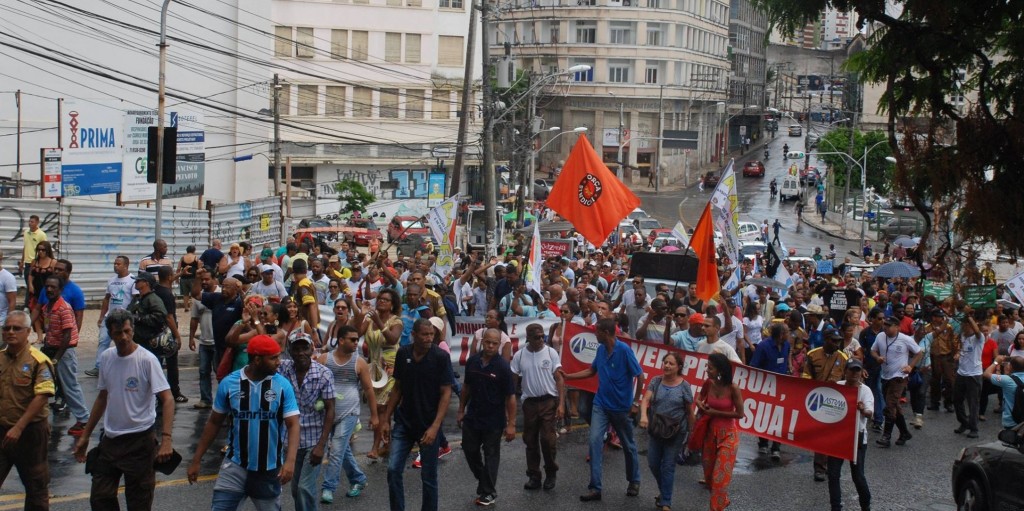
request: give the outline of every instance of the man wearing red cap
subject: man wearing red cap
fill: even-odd
[[[671,335],[670,339],[673,345],[678,348],[687,351],[697,351],[698,344],[706,339],[704,328],[704,314],[694,313],[688,316],[688,327],[684,329],[682,320],[686,317],[682,306],[675,311],[675,320],[680,330]]]
[[[211,413],[187,473],[190,484],[197,482],[202,457],[216,437],[225,418],[230,414],[232,421],[232,428],[229,435],[229,448],[214,487],[212,507],[214,511],[236,510],[247,496],[259,511],[278,510],[281,487],[292,479],[300,438],[299,410],[292,384],[277,372],[280,361],[280,346],[271,336],[257,335],[250,340],[247,347],[249,362],[247,366],[232,373],[220,382]],[[282,422],[287,428],[288,443],[284,461],[279,458]]]

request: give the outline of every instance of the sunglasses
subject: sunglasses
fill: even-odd
[[[674,313],[674,316],[677,317],[684,317],[687,315],[684,313]]]
[[[26,330],[30,329],[27,327],[18,326],[14,325],[4,325],[1,329],[5,332],[18,332]]]

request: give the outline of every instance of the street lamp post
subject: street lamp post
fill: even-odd
[[[865,147],[862,158],[859,160],[855,159],[850,155],[846,153],[837,151],[835,152],[813,153],[815,156],[834,155],[839,155],[844,157],[860,169],[861,173],[861,182],[865,205],[867,202],[866,167],[868,154],[876,147],[883,143],[887,143],[889,140],[882,140],[869,147]],[[865,219],[862,210],[861,233],[861,246],[863,246],[865,241]],[[843,208],[843,225],[845,230],[845,202]],[[807,152],[808,159],[811,153]]]
[[[171,0],[163,0],[160,18],[159,53],[158,98],[157,132],[156,151],[156,175],[155,222],[154,239],[159,239],[161,235],[162,220],[163,188],[164,182],[163,178],[164,164],[163,158],[164,138],[164,118],[166,107],[166,94],[165,96],[167,50],[166,33],[167,14]]]

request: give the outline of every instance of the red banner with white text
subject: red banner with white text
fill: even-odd
[[[855,387],[843,386],[768,372],[740,364],[734,364],[733,382],[741,389],[744,400],[744,417],[737,421],[739,428],[744,432],[835,457],[851,460],[855,456],[858,412],[856,407],[857,391]],[[645,385],[654,377],[662,374],[662,360],[671,350],[683,355],[682,375],[697,393],[705,381],[707,372],[707,355],[680,350],[671,346],[619,337],[632,348],[644,372]],[[595,356],[599,344],[592,328],[571,324],[566,326],[561,358],[564,371],[569,374],[589,368]],[[595,376],[587,379],[566,381],[570,386],[596,393],[598,382]]]

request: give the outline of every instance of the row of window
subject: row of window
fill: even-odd
[[[380,2],[373,2],[373,4],[400,7],[404,6],[409,7],[423,7],[423,0],[384,0],[383,4]],[[464,0],[438,0],[438,7],[444,9],[464,9]],[[331,0],[332,3],[341,4],[370,5],[370,0]]]
[[[394,63],[422,64],[423,34],[388,32],[373,32],[362,30],[336,29],[316,29],[309,27],[275,26],[275,57],[284,58],[300,58],[311,59],[319,56],[337,60],[371,61]],[[442,36],[437,36],[437,64],[442,66],[459,67],[464,65],[463,57],[465,45],[463,36]]]
[[[669,46],[717,56],[727,55],[728,39],[723,35],[688,25],[650,22],[645,24],[643,40],[638,41],[638,27],[636,22],[626,21],[610,21],[606,23],[607,38],[598,38],[599,21],[595,20],[577,20],[573,22],[574,31],[571,43],[593,44],[597,43],[623,45]],[[558,32],[555,27],[551,27],[552,42],[561,42],[556,40]],[[529,34],[534,24],[527,22],[525,28],[524,34]],[[529,36],[522,42],[529,42]]]
[[[575,73],[574,80],[578,82],[589,82],[600,81],[625,84],[638,83],[656,85],[671,83],[692,88],[713,89],[724,86],[724,79],[727,75],[726,68],[688,62],[652,60],[641,61],[643,67],[638,67],[637,61],[626,59],[608,59],[599,65],[595,59],[587,58],[571,58],[568,63],[569,67],[580,65],[590,66],[591,70]],[[524,69],[533,69],[533,60],[524,59]],[[600,72],[602,68],[607,71],[604,75]],[[542,65],[551,63],[542,61]]]
[[[724,3],[713,0],[516,0],[515,6],[532,8],[578,6],[617,7],[639,7],[653,9],[671,9],[686,12],[702,18],[709,19],[720,24],[727,24],[729,17],[729,6]]]
[[[378,91],[365,87],[306,85],[285,85],[280,90],[279,102],[282,115],[399,119],[397,118],[444,120],[453,118],[453,113],[461,103],[461,92],[438,89],[431,90],[413,89],[383,88]],[[293,87],[296,93],[296,102],[292,104]],[[273,97],[271,97],[271,107],[273,107]]]

